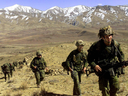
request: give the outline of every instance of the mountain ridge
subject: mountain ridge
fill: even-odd
[[[70,24],[76,26],[83,27],[83,28],[88,26],[89,27],[99,26],[99,27],[107,25],[111,25],[115,24],[118,25],[117,22],[121,24],[122,25],[127,25],[128,19],[128,6],[126,5],[111,6],[109,5],[99,6],[99,5],[94,7],[90,7],[82,5],[75,6],[73,7],[63,8],[56,6],[52,7],[45,11],[38,10],[34,8],[27,6],[23,6],[16,4],[14,6],[6,7],[2,9],[0,9],[0,16],[3,16],[3,18],[8,19],[12,24],[12,21],[18,22],[24,20],[28,25],[29,21],[29,18],[33,18],[34,19],[38,18],[38,24],[41,20],[42,19],[48,19],[52,21],[57,21],[63,23]],[[0,25],[2,23],[1,21]]]

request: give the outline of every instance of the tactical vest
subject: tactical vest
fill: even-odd
[[[46,66],[45,67],[44,60],[43,58],[37,59],[39,58],[34,58],[34,65],[37,66],[41,71],[43,69],[44,70]]]
[[[111,46],[106,46],[103,41],[104,40],[99,40],[101,41],[97,42],[96,47],[96,53],[94,53],[98,55],[97,56],[95,62],[100,65],[100,62],[101,64],[104,59],[106,62],[116,62],[117,60],[118,49],[114,47],[118,47],[119,45],[119,43],[113,40],[112,41]]]
[[[84,65],[86,59],[87,59],[85,55],[85,52],[81,51],[83,52],[77,52],[77,50],[74,50],[73,53],[73,58],[72,56],[73,61],[72,59],[73,66],[72,66],[74,70],[81,71],[83,69],[83,65]]]

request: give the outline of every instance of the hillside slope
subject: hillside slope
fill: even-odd
[[[31,61],[35,56],[35,52],[32,52],[32,53],[28,55],[28,66],[25,65],[21,68],[17,67],[13,77],[12,77],[10,81],[6,82],[4,82],[3,75],[1,71],[0,78],[0,85],[1,83],[0,90],[0,95],[3,96],[35,96],[32,94],[36,94],[40,93],[41,90],[44,89],[48,92],[52,92],[58,94],[63,94],[72,95],[73,87],[73,82],[69,74],[68,76],[61,66],[61,63],[66,60],[66,58],[70,52],[76,48],[73,41],[73,43],[67,43],[59,44],[52,46],[46,47],[39,50],[43,51],[43,54],[42,54],[47,63],[49,69],[55,70],[54,71],[51,75],[47,75],[46,73],[46,76],[44,80],[41,84],[41,88],[36,88],[36,82],[34,76],[34,75],[29,67],[29,65]],[[82,81],[81,88],[83,96],[101,96],[101,94],[99,90],[98,89],[98,80],[97,76],[93,73],[87,78],[85,74],[82,75]],[[119,78],[120,84],[120,89],[118,93],[118,96],[126,96],[128,93],[128,71],[128,67],[126,67],[126,74],[122,76]],[[126,53],[128,50],[127,48],[128,46],[127,44],[121,43],[121,46],[123,50],[125,53],[125,60],[128,56],[128,53]],[[88,49],[92,42],[87,42],[85,41],[85,42],[84,50],[87,52],[86,50]]]

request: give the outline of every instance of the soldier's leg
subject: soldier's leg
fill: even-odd
[[[81,83],[81,74],[83,73],[79,72],[78,71],[79,83]]]
[[[10,72],[11,78],[13,74],[13,73],[11,69]]]
[[[45,71],[44,70],[40,70],[40,81],[42,81],[44,79],[45,75]]]
[[[116,94],[119,89],[119,81],[117,76],[115,76],[111,77],[111,79],[109,80],[110,88],[110,96],[116,96]]]
[[[5,81],[6,83],[6,73],[4,73]]]
[[[102,94],[102,96],[109,96],[109,88],[108,81],[109,83],[108,79],[107,79],[103,77],[99,76],[99,89],[101,90]]]
[[[33,73],[35,73],[36,83],[38,87],[40,84],[40,73],[37,71]]]
[[[8,77],[8,80],[10,80],[10,72],[7,73]]]
[[[79,81],[78,72],[77,71],[73,71],[71,75],[73,79],[74,82],[73,95],[81,95],[81,91]]]

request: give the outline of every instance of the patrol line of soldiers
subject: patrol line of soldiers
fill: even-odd
[[[122,74],[120,73],[124,74],[124,72],[119,70],[120,68],[122,71],[125,66],[122,67],[117,69],[111,68],[106,73],[102,73],[105,71],[99,66],[106,64],[103,62],[97,63],[100,61],[105,60],[112,63],[125,61],[124,60],[124,55],[122,51],[119,43],[113,39],[114,32],[110,26],[106,26],[108,27],[104,27],[99,30],[99,34],[98,35],[100,40],[96,42],[94,42],[88,50],[88,55],[87,53],[83,51],[84,43],[82,40],[78,40],[76,43],[77,49],[73,50],[68,56],[66,60],[66,63],[68,67],[68,69],[71,73],[71,77],[73,80],[74,84],[73,91],[73,95],[76,96],[81,96],[81,91],[80,87],[81,81],[81,74],[83,73],[87,70],[88,62],[90,67],[95,70],[96,74],[100,72],[100,75],[98,75],[99,79],[99,89],[101,90],[102,94],[102,96],[116,96],[116,94],[119,89],[119,84],[118,75]],[[41,52],[37,52],[36,54],[37,56],[32,61],[30,65],[30,67],[34,73],[35,74],[37,87],[39,87],[42,80],[44,79],[45,75],[44,69],[48,70],[47,65],[43,57]]]
[[[7,79],[8,76],[8,80],[10,80],[10,77],[14,76],[13,75],[13,71],[15,71],[15,67],[19,67],[17,66],[20,65],[18,66],[26,64],[27,66],[27,61],[25,57],[23,61],[18,61],[20,62],[15,61],[12,63],[6,63],[1,66],[1,69],[4,75],[5,81],[6,83]]]

